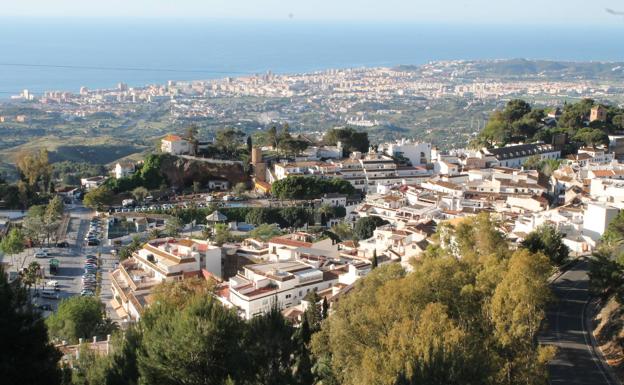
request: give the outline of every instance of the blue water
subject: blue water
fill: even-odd
[[[323,69],[365,66],[388,66],[402,64],[420,64],[434,60],[461,59],[526,58],[583,61],[624,61],[624,24],[620,27],[497,26],[366,23],[316,23],[293,20],[277,22],[219,21],[118,20],[114,21],[38,20],[24,19],[20,20],[0,20],[0,95],[5,97],[26,88],[32,91],[59,90],[78,91],[79,87],[100,88],[112,87],[121,80],[133,86],[165,82],[170,79],[183,80],[217,78],[270,71],[277,73],[297,73]],[[57,68],[48,65],[87,67],[91,68]],[[42,67],[28,67],[21,64],[38,65]]]

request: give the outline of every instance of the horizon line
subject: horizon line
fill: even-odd
[[[547,27],[558,28],[564,26],[571,28],[612,28],[623,25],[620,20],[607,23],[597,21],[570,26],[569,21],[554,22],[550,21],[526,21],[511,23],[503,21],[490,20],[486,21],[448,20],[399,19],[387,18],[376,19],[362,18],[331,18],[327,19],[299,17],[286,15],[282,17],[232,17],[198,16],[189,15],[183,16],[150,15],[144,16],[135,15],[131,16],[90,16],[73,15],[67,16],[55,15],[51,16],[31,15],[0,15],[0,20],[5,21],[15,20],[50,21],[73,21],[86,23],[92,21],[150,21],[157,20],[180,21],[194,21],[198,22],[205,21],[234,22],[279,22],[296,24],[303,23],[336,24],[342,23],[353,24],[362,24],[369,23],[382,25],[387,24],[412,24],[425,26],[446,25],[478,27]]]

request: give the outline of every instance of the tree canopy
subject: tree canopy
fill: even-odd
[[[242,145],[242,141],[245,137],[245,133],[237,129],[231,128],[225,128],[216,132],[215,143],[216,147],[221,151],[226,154],[234,154],[238,148]]]
[[[624,211],[620,211],[616,217],[611,221],[602,237],[599,249],[595,252],[591,261],[589,274],[590,278],[590,289],[596,295],[605,298],[615,294],[620,303],[624,303],[624,255],[623,251],[624,247]]]
[[[108,186],[101,186],[86,193],[83,199],[83,204],[87,207],[92,208],[98,210],[102,210],[106,206],[111,205],[113,198],[113,193]]]
[[[575,103],[566,103],[561,114],[556,121],[556,126],[551,122],[546,122],[546,110],[532,107],[525,100],[515,99],[508,102],[503,110],[493,111],[487,124],[475,140],[471,143],[472,147],[485,147],[502,146],[511,142],[528,142],[539,141],[550,142],[554,134],[567,134],[575,145],[594,146],[608,143],[608,135],[623,128],[624,120],[624,109],[615,106],[601,105],[590,99],[585,99]],[[604,108],[607,112],[605,121],[590,121],[591,109],[599,106]]]
[[[533,253],[536,253],[540,252],[549,257],[551,261],[554,265],[560,265],[567,261],[570,249],[563,243],[563,235],[550,225],[544,225],[539,227],[528,235],[522,242],[522,246]]]
[[[388,223],[388,222],[379,217],[375,216],[370,216],[364,217],[358,219],[354,226],[353,233],[359,240],[367,239],[373,236],[373,233],[376,228]]]
[[[51,315],[46,321],[51,339],[68,341],[75,343],[81,338],[90,339],[94,336],[104,336],[110,333],[114,328],[109,321],[105,317],[103,305],[98,298],[85,296],[74,296],[61,301],[56,312]]]
[[[181,379],[187,384],[223,384],[229,378],[236,379],[240,377],[241,366],[245,366],[242,321],[234,311],[225,308],[217,301],[208,296],[194,296],[181,311],[176,307],[161,304],[152,307],[144,317],[144,330],[142,344],[138,359],[138,367],[142,382],[149,384],[179,384]]]
[[[58,364],[61,354],[48,340],[45,322],[38,311],[34,309],[28,294],[18,280],[10,284],[2,267],[0,267],[0,377],[5,384],[30,384],[53,385],[60,384],[61,374]]]
[[[357,282],[354,289],[334,305],[332,314],[322,324],[321,331],[312,337],[312,350],[317,363],[326,365],[322,371],[330,383],[352,384],[522,384],[543,382],[546,377],[546,363],[553,353],[551,349],[536,346],[535,339],[538,327],[544,316],[544,308],[550,296],[546,280],[551,270],[549,260],[541,253],[534,254],[526,250],[513,251],[496,230],[496,223],[483,216],[467,220],[461,229],[441,228],[439,239],[453,239],[457,249],[447,244],[428,251],[420,261],[414,263],[414,271],[407,275],[398,264],[382,265]],[[470,247],[472,255],[464,257],[464,251]]]
[[[340,142],[345,152],[349,153],[357,151],[364,153],[368,152],[370,144],[367,133],[357,131],[349,127],[344,128],[336,128],[327,130],[323,138],[323,143],[327,145],[336,146]]]
[[[48,151],[45,149],[39,149],[38,151],[22,152],[18,155],[16,164],[21,174],[27,182],[30,187],[37,191],[47,192],[50,187],[52,172],[52,168],[49,163],[48,156]]]
[[[272,184],[272,194],[279,199],[316,199],[326,193],[337,193],[349,195],[355,193],[355,188],[346,180],[337,178],[325,179],[317,177],[293,176],[289,176],[285,178],[277,181]]]

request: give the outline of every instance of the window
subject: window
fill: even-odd
[[[293,296],[291,294],[287,294],[285,297],[287,299],[289,299]]]

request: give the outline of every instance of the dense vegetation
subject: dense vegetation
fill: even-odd
[[[226,216],[228,221],[245,222],[258,226],[264,224],[276,224],[282,228],[298,228],[307,225],[313,225],[317,222],[323,224],[330,219],[344,217],[346,214],[344,207],[337,207],[323,206],[316,210],[312,208],[292,206],[294,207],[271,208],[273,207],[241,207],[219,208],[218,210]],[[180,218],[182,223],[190,223],[193,221],[200,224],[206,224],[206,216],[218,209],[214,206],[206,208],[194,208],[169,210],[164,212]]]
[[[545,365],[553,352],[548,348],[535,346],[535,337],[544,314],[544,307],[551,296],[545,281],[552,268],[544,254],[534,254],[526,250],[512,251],[487,215],[465,220],[454,229],[444,225],[439,234],[440,244],[450,246],[445,248],[438,246],[429,250],[424,258],[414,264],[414,272],[406,275],[398,265],[388,265],[377,268],[366,278],[357,282],[355,290],[341,300],[312,342],[312,349],[317,360],[317,368],[322,367],[323,383],[358,384],[535,384],[543,382],[546,375]]]
[[[63,162],[52,163],[52,175],[54,180],[60,181],[62,185],[69,186],[80,186],[80,179],[102,175],[106,175],[108,171],[103,165],[84,162],[61,161]]]
[[[325,179],[317,177],[289,176],[272,184],[272,192],[273,196],[279,199],[315,199],[327,193],[338,193],[348,195],[355,194],[355,189],[352,184],[345,180],[337,178]]]
[[[528,235],[523,241],[521,245],[532,253],[536,253],[540,252],[550,258],[552,264],[557,265],[561,265],[568,260],[570,250],[563,242],[563,235],[552,226],[547,224],[539,227]]]
[[[212,289],[206,282],[199,279],[161,285],[154,291],[155,301],[138,324],[124,333],[115,337],[113,353],[107,357],[98,357],[91,354],[82,354],[71,383],[78,384],[291,384],[312,384],[311,362],[307,346],[313,331],[318,329],[323,317],[327,315],[318,296],[309,297],[312,304],[304,315],[304,324],[299,328],[293,328],[276,309],[250,321],[243,321],[233,309],[228,309],[209,295]]]
[[[591,99],[585,99],[579,102],[564,105],[561,115],[557,120],[556,124],[546,124],[545,118],[547,114],[544,109],[534,108],[523,100],[516,99],[508,102],[505,108],[492,113],[486,126],[471,144],[474,147],[488,146],[486,147],[500,146],[513,142],[542,141],[550,143],[554,134],[565,134],[574,144],[591,146],[608,143],[608,135],[624,129],[624,110],[615,106],[600,105]],[[605,122],[598,121],[589,122],[591,109],[599,105],[607,111]]]
[[[105,317],[104,305],[100,302],[99,298],[84,296],[75,296],[61,301],[56,312],[49,317],[46,321],[50,338],[55,341],[67,341],[70,343],[78,343],[79,337],[89,341],[93,336],[105,336],[116,329],[115,324],[109,319]]]
[[[614,295],[620,304],[624,303],[624,211],[620,211],[617,217],[612,220],[607,229],[603,235],[599,249],[594,254],[590,267],[590,288],[594,294],[604,299]]]
[[[376,228],[385,224],[390,223],[377,216],[370,216],[368,217],[363,217],[358,219],[355,224],[353,230],[353,235],[358,239],[367,239],[373,236],[373,233]]]
[[[170,155],[162,154],[150,154],[145,157],[143,164],[137,166],[138,168],[135,173],[128,177],[119,179],[111,178],[104,185],[116,193],[132,191],[134,189],[138,187],[143,187],[147,189],[158,189],[161,185],[166,184],[167,181],[165,177],[162,173],[161,167],[164,159]]]
[[[54,385],[60,383],[61,373],[58,364],[61,354],[49,343],[45,323],[39,311],[34,308],[27,292],[19,280],[9,283],[1,265],[0,268],[0,347],[0,376],[2,383],[11,384],[44,384]]]
[[[279,154],[291,157],[296,156],[306,149],[310,145],[310,141],[301,135],[291,135],[289,124],[283,124],[278,130],[278,126],[271,126],[265,131],[255,135],[255,141],[257,145],[264,146],[270,146]]]
[[[353,128],[348,127],[346,128],[336,128],[328,130],[323,137],[323,143],[331,146],[335,146],[340,142],[346,155],[352,152],[357,151],[364,153],[368,152],[370,144],[367,132],[360,132],[353,129]]]
[[[11,209],[20,209],[25,210],[33,205],[46,203],[53,196],[55,175],[52,164],[49,161],[49,154],[44,148],[36,151],[23,152],[18,155],[16,164],[18,172],[18,180],[14,183],[10,183],[0,177],[0,207]]]

